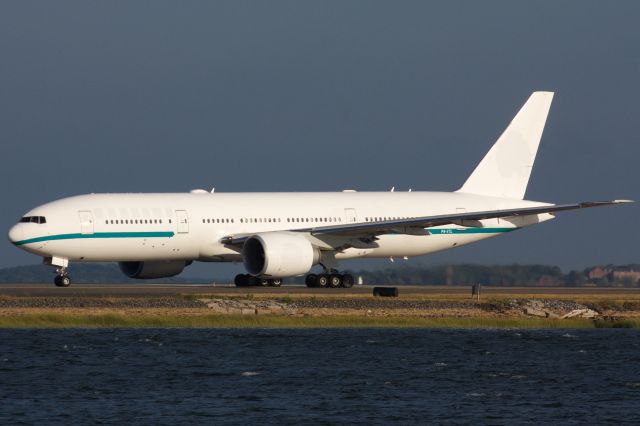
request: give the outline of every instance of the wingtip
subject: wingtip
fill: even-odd
[[[619,199],[611,201],[616,204],[621,204],[632,203],[636,202],[634,200],[624,199]]]

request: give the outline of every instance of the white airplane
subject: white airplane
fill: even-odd
[[[43,263],[57,267],[56,285],[64,287],[71,285],[67,270],[70,261],[118,262],[124,274],[133,278],[157,278],[177,275],[194,261],[211,262],[243,262],[247,273],[236,276],[235,285],[281,285],[282,278],[306,274],[306,285],[322,287],[349,287],[353,285],[353,276],[337,272],[337,262],[345,259],[419,256],[468,244],[552,219],[560,211],[631,202],[627,200],[618,200],[557,205],[523,199],[553,96],[553,92],[534,92],[460,189],[454,192],[358,192],[350,190],[334,193],[217,193],[194,189],[191,193],[126,194],[90,194],[61,199],[34,208],[9,230],[8,238],[16,247],[43,257]],[[315,264],[324,268],[321,274],[309,274]]]

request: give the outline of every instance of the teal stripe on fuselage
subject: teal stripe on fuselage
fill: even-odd
[[[107,232],[88,234],[75,233],[65,234],[61,234],[38,237],[14,242],[15,245],[22,245],[41,242],[58,240],[81,239],[93,239],[100,238],[98,239],[125,238],[169,238],[175,236],[174,232],[164,232],[160,231],[158,232]]]
[[[499,228],[495,227],[493,228],[425,228],[429,233],[431,235],[457,235],[480,234],[485,234],[504,233],[514,231],[520,229],[516,227],[514,228]],[[408,235],[397,231],[387,232],[387,235]]]
[[[433,229],[427,228],[428,232],[433,235],[466,234],[477,234],[496,233],[500,233],[511,232],[520,228],[439,228]]]
[[[120,238],[170,238],[174,236],[174,232],[108,232],[89,234],[72,233],[70,234],[61,234],[38,237],[14,242],[16,246],[34,243],[59,240],[80,239],[94,239],[99,238],[103,239]],[[431,235],[449,235],[472,234],[505,233],[519,229],[518,228],[437,228],[433,229],[427,229]],[[393,234],[404,235],[393,232]]]

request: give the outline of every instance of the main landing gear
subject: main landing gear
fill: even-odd
[[[69,276],[68,276],[66,272],[66,268],[62,267],[57,269],[57,275],[54,280],[54,284],[58,287],[69,287],[71,283],[71,280]]]
[[[332,273],[314,274],[308,274],[305,278],[305,283],[307,287],[330,288],[336,288],[340,287],[347,288],[351,288],[354,283],[354,279],[352,275],[348,274],[340,274],[332,270]]]
[[[281,287],[283,280],[280,278],[266,279],[268,278],[255,277],[251,275],[245,274],[237,274],[234,280],[236,287],[249,287],[253,286],[272,287]]]

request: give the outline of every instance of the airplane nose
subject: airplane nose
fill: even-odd
[[[18,241],[22,240],[23,231],[22,227],[18,224],[16,225],[15,225],[9,230],[8,234],[8,238],[12,243],[16,243]]]

